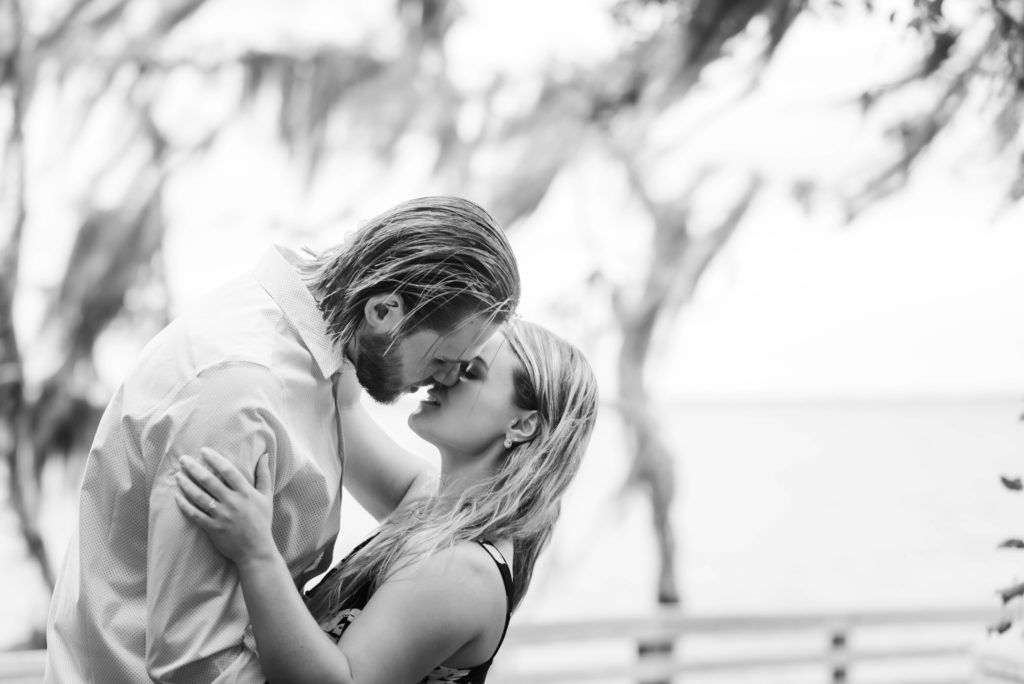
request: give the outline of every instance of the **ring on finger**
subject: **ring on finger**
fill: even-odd
[[[217,500],[211,497],[209,502],[206,508],[208,515],[212,516],[216,509],[217,504]]]

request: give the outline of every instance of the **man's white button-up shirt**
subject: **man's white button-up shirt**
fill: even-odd
[[[111,684],[146,681],[175,682],[263,682],[236,570],[180,512],[174,500],[179,457],[210,445],[237,464],[252,482],[257,459],[266,452],[274,479],[273,534],[298,584],[328,566],[339,523],[343,461],[340,429],[331,380],[341,369],[341,351],[331,340],[320,311],[293,265],[297,256],[275,248],[248,274],[222,287],[169,325],[147,345],[135,367],[114,394],[104,414],[88,458],[80,498],[79,519],[52,600],[48,625],[47,682]]]

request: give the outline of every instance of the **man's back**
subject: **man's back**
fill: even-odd
[[[52,602],[48,630],[47,682],[210,681],[263,681],[246,632],[248,621],[234,569],[180,516],[173,499],[176,464],[182,453],[198,455],[200,446],[213,446],[251,473],[260,454],[268,452],[275,481],[275,538],[295,576],[329,558],[337,530],[342,466],[330,377],[340,368],[340,355],[332,346],[312,298],[280,253],[269,254],[255,271],[219,289],[198,308],[176,320],[152,340],[107,407],[89,455],[81,491],[80,518]]]

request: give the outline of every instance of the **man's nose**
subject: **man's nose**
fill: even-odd
[[[458,381],[460,365],[456,363],[445,364],[431,376],[434,381],[447,387],[453,386]]]

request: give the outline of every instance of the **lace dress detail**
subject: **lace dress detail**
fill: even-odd
[[[507,610],[502,635],[493,655],[485,662],[470,668],[455,668],[439,665],[418,684],[483,684],[490,666],[505,637],[511,614],[512,581],[511,572],[503,556],[491,542],[478,542],[489,554],[495,562],[501,574],[505,590]],[[358,617],[370,597],[368,592],[360,590],[350,606],[343,608],[328,618],[319,622],[320,627],[337,643],[345,631]],[[331,573],[335,572],[346,563],[344,559]],[[315,593],[315,587],[311,593]]]

